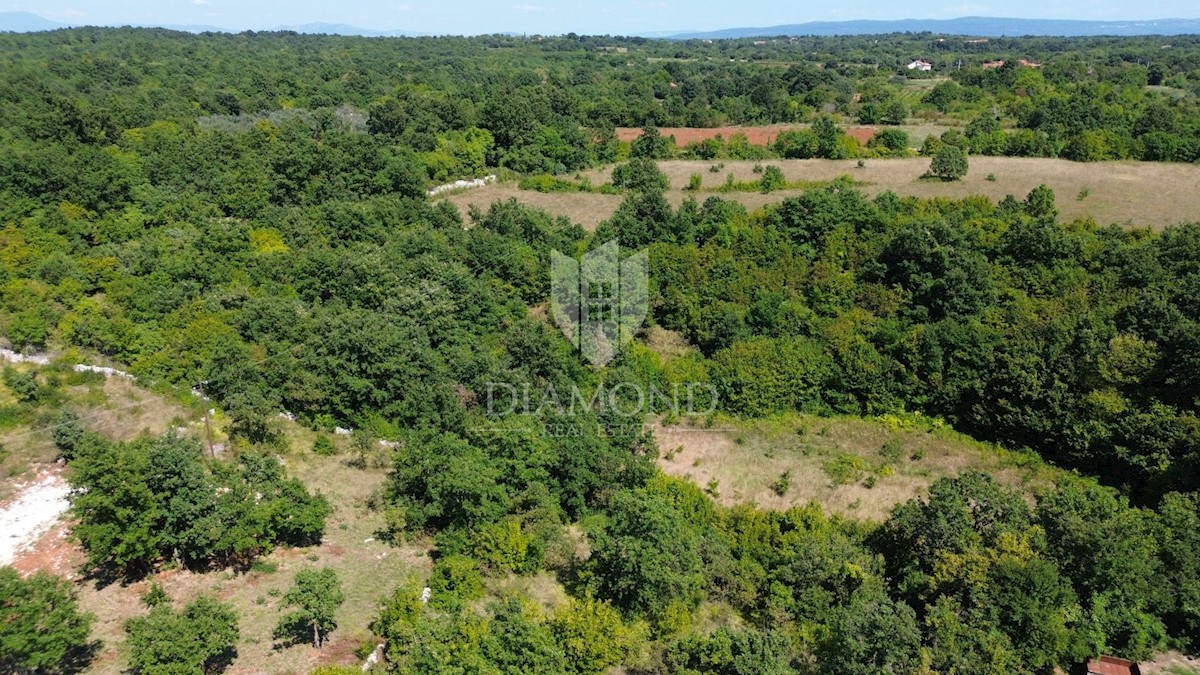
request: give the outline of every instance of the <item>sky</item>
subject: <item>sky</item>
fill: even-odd
[[[995,16],[1029,18],[1125,20],[1196,17],[1200,12],[1194,0],[977,0],[927,0],[923,4],[891,0],[856,0],[852,2],[790,2],[783,0],[615,0],[604,2],[567,0],[299,0],[0,0],[0,11],[26,11],[63,23],[114,24],[205,25],[234,30],[259,30],[314,22],[339,23],[375,30],[399,30],[436,34],[523,33],[638,34],[709,30],[725,28],[858,19],[941,19],[965,16]]]

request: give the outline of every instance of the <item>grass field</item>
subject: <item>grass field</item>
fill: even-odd
[[[845,174],[866,185],[859,188],[871,195],[890,190],[902,196],[961,198],[980,194],[997,201],[1010,193],[1020,199],[1042,183],[1054,189],[1062,219],[1094,218],[1100,225],[1114,224],[1156,227],[1200,220],[1200,165],[1134,162],[1078,163],[1063,160],[1039,158],[971,157],[969,174],[961,181],[947,183],[922,179],[930,163],[924,158],[866,160],[864,168],[857,168],[857,160],[769,160],[760,163],[779,165],[788,181],[828,181]],[[621,196],[590,193],[542,193],[518,189],[513,183],[501,183],[447,197],[465,214],[469,204],[485,209],[494,201],[514,198],[558,216],[565,216],[591,230],[612,214],[620,204]],[[683,190],[693,172],[702,175],[704,191],[694,195],[701,201],[724,183],[729,172],[739,181],[755,180],[754,161],[725,161],[722,169],[714,174],[708,170],[718,162],[681,160],[661,162],[660,167],[672,180],[668,198],[676,206],[691,194]],[[790,190],[765,194],[754,192],[723,193],[719,196],[740,201],[752,210],[803,192]],[[597,185],[610,181],[611,167],[584,173]]]
[[[894,506],[920,494],[937,479],[971,470],[987,471],[1004,483],[1027,490],[1051,482],[1055,472],[1034,456],[1011,452],[975,440],[918,417],[867,419],[789,415],[773,420],[719,423],[712,428],[682,424],[654,428],[660,451],[659,465],[666,473],[688,478],[725,504],[754,503],[763,508],[782,510],[816,500],[831,514],[878,521],[885,519]],[[786,490],[779,479],[786,474]]]

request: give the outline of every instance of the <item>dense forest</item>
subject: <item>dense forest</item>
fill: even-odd
[[[606,37],[374,39],[277,34],[191,35],[155,30],[82,29],[0,37],[0,326],[14,350],[78,350],[122,365],[144,382],[186,391],[199,383],[229,419],[236,451],[218,459],[176,434],[117,444],[63,412],[54,437],[72,471],[74,531],[92,573],[132,581],[170,563],[193,569],[243,568],[274,548],[320,541],[330,506],[274,458],[287,444],[279,413],[324,433],[343,426],[395,443],[388,481],[375,501],[396,541],[427,537],[436,560],[429,580],[378,579],[387,596],[371,629],[386,641],[386,669],[420,673],[692,673],[1044,673],[1105,652],[1141,659],[1168,648],[1200,649],[1200,223],[1155,230],[1060,221],[1053,192],[1045,187],[1000,201],[868,197],[843,180],[753,211],[716,196],[671,207],[654,161],[677,152],[661,141],[617,142],[615,127],[813,122],[810,156],[839,156],[839,124],[923,120],[955,124],[971,153],[1194,162],[1200,158],[1200,39],[992,39],[989,43],[932,35],[683,43]],[[619,382],[665,390],[704,383],[718,415],[749,419],[788,413],[936,418],[974,437],[1033,452],[1071,473],[1032,496],[978,472],[939,481],[878,524],[835,518],[815,504],[782,512],[719,505],[698,486],[661,474],[643,418],[672,410],[614,406],[498,414],[486,404],[497,383],[521,391],[617,391]],[[675,332],[695,349],[671,359],[637,339],[605,368],[590,367],[545,317],[552,251],[578,255],[612,241],[649,252],[649,325]],[[595,232],[510,200],[465,217],[425,192],[437,182],[492,173],[560,174],[619,161],[611,188],[625,201]],[[75,611],[68,582],[0,569],[0,667],[51,672],[86,644],[90,617]],[[131,665],[144,673],[211,672],[227,664],[238,617],[204,597],[178,611],[158,599],[128,627]],[[481,607],[485,578],[553,572],[571,596],[563,610],[544,616],[519,597]],[[315,575],[290,594],[300,632],[321,647],[335,580]],[[7,371],[4,382],[26,409],[53,402],[57,374]],[[901,97],[907,77],[943,79],[917,99]],[[570,427],[565,434],[496,434],[518,425]],[[934,74],[907,71],[914,57],[934,62]],[[786,156],[800,134],[762,152]],[[578,532],[587,540],[587,557],[571,552]]]

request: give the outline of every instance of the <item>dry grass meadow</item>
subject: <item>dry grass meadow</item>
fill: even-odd
[[[13,566],[25,574],[41,569],[71,579],[78,591],[81,608],[96,615],[92,637],[103,643],[87,672],[106,675],[127,672],[123,627],[127,619],[148,611],[139,600],[153,582],[161,583],[178,607],[201,594],[213,595],[235,607],[240,619],[241,640],[228,675],[303,674],[324,663],[357,665],[354,650],[371,637],[368,625],[378,613],[380,599],[397,585],[413,577],[424,578],[431,566],[428,541],[396,546],[375,539],[384,522],[382,516],[367,507],[368,498],[386,478],[386,467],[361,469],[348,466],[349,453],[323,458],[310,451],[315,436],[311,431],[281,420],[292,450],[282,455],[290,473],[328,497],[334,509],[327,523],[324,540],[318,547],[276,550],[245,573],[227,569],[201,573],[170,569],[132,583],[101,583],[79,572],[85,556],[69,537],[69,523],[61,522],[39,538],[33,547],[18,554]],[[61,387],[67,404],[80,414],[88,428],[125,441],[143,434],[161,434],[171,429],[202,439],[201,412],[165,395],[144,389],[119,377],[84,376]],[[338,611],[338,625],[329,645],[319,652],[306,645],[280,647],[271,636],[281,613],[279,597],[288,589],[297,570],[332,566],[340,575],[347,600]],[[5,429],[3,437],[6,454],[0,466],[0,503],[20,489],[23,478],[47,467],[57,454],[46,428],[53,420],[31,419]],[[0,384],[0,407],[14,402],[11,392]],[[225,440],[219,415],[214,421],[216,440]]]
[[[359,661],[353,651],[373,637],[368,627],[377,614],[381,599],[399,584],[415,576],[425,576],[431,564],[426,545],[393,546],[374,538],[383,525],[382,516],[367,509],[367,498],[383,482],[385,470],[347,467],[346,456],[319,457],[307,452],[295,451],[285,457],[290,472],[329,498],[334,507],[321,545],[308,548],[276,550],[245,573],[226,570],[202,573],[170,569],[129,585],[118,583],[103,586],[88,578],[77,581],[82,608],[98,615],[92,636],[103,641],[103,648],[87,672],[106,675],[122,673],[127,662],[123,644],[125,620],[147,611],[139,601],[152,582],[161,583],[177,607],[202,594],[213,595],[234,606],[239,617],[241,635],[237,657],[226,675],[303,674],[325,664],[356,665]],[[281,615],[280,598],[289,588],[295,574],[302,569],[328,566],[338,571],[346,598],[337,615],[338,625],[325,649],[315,650],[309,645],[280,646],[272,637],[273,628]],[[65,561],[78,564],[81,553],[74,549]]]
[[[924,158],[868,159],[860,169],[856,160],[766,160],[760,163],[780,166],[789,181],[828,181],[844,174],[863,184],[860,189],[871,195],[890,190],[901,196],[960,198],[980,194],[996,201],[1012,193],[1018,200],[1043,183],[1054,190],[1063,220],[1093,218],[1098,223],[1156,227],[1200,220],[1200,165],[1140,162],[1079,163],[1055,159],[972,156],[968,176],[957,182],[922,180],[930,161]],[[611,215],[621,202],[621,196],[592,193],[541,193],[517,188],[514,183],[500,183],[446,197],[465,215],[469,204],[485,209],[494,202],[514,198],[557,216],[564,216],[590,230]],[[668,198],[676,207],[690,194],[683,190],[693,172],[702,175],[704,190],[694,196],[701,200],[714,194],[741,202],[751,210],[800,194],[802,190],[787,190],[764,194],[756,192],[715,193],[731,172],[738,181],[755,180],[754,161],[707,161],[673,160],[658,164],[672,181]],[[596,185],[610,182],[611,166],[583,173]],[[708,169],[723,164],[715,174]]]
[[[782,510],[816,500],[830,513],[853,518],[882,521],[894,506],[924,492],[936,479],[972,470],[988,471],[1002,482],[1027,491],[1052,480],[1053,471],[1034,457],[983,444],[950,430],[899,418],[863,419],[789,415],[768,421],[718,423],[711,429],[699,424],[656,425],[654,430],[659,446],[659,466],[668,474],[683,477],[708,490],[723,504],[753,503],[763,508]],[[789,486],[781,495],[774,486],[786,472]]]
[[[157,435],[199,416],[178,403],[158,394],[140,388],[127,379],[118,377],[106,378],[100,375],[69,372],[59,376],[63,381],[58,394],[62,405],[74,411],[94,430],[120,440],[128,440],[142,433]],[[18,413],[17,402],[9,388],[0,383],[0,413],[3,417],[3,430],[0,434],[0,501],[7,499],[22,479],[35,474],[38,468],[54,462],[58,455],[50,430],[42,430],[54,423],[52,419],[28,418]],[[28,370],[33,366],[4,364],[17,370]]]

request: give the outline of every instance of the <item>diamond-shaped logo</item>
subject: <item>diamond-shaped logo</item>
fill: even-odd
[[[648,253],[644,250],[621,260],[617,243],[612,241],[589,252],[578,261],[557,251],[552,252],[550,312],[552,318],[566,336],[593,365],[599,366],[611,361],[628,342],[645,319],[648,308]]]

